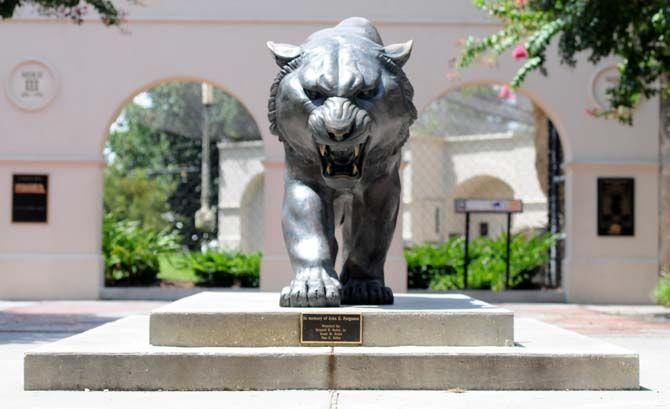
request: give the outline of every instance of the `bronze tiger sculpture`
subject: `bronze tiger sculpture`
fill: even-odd
[[[400,176],[401,148],[409,136],[409,127],[417,117],[413,101],[413,89],[402,68],[410,56],[413,42],[384,46],[376,28],[364,18],[348,18],[336,26],[313,33],[301,46],[267,42],[281,70],[272,84],[269,105],[270,130],[284,143],[286,163],[282,229],[295,277],[281,292],[280,305],[287,307],[316,307],[346,304],[393,304],[393,293],[384,280],[384,265],[395,227],[400,199]],[[343,226],[343,269],[339,279],[334,267],[338,246],[334,230],[339,223]]]

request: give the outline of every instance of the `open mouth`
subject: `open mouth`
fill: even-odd
[[[363,158],[367,141],[353,146],[343,147],[333,145],[317,144],[322,166],[322,172],[323,176],[328,178],[337,177],[358,178],[362,175]]]

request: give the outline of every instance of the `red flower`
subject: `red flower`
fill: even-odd
[[[498,96],[503,99],[507,99],[509,98],[511,94],[509,85],[506,85],[506,84],[502,86],[499,92]]]
[[[516,3],[519,8],[521,8],[525,7],[527,1],[525,0],[516,0]]]
[[[524,46],[520,44],[516,45],[516,46],[512,52],[513,57],[518,60],[523,59],[528,57],[528,53]]]

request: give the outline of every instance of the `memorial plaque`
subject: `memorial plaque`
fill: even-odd
[[[47,223],[48,195],[48,175],[37,175],[13,174],[12,195],[12,222],[36,222]]]
[[[301,316],[301,344],[343,345],[341,344],[358,345],[362,345],[362,330],[363,320],[361,314],[335,314],[303,313]]]
[[[598,212],[597,216],[598,224],[598,236],[633,236],[635,228],[634,207],[634,178],[598,178]]]

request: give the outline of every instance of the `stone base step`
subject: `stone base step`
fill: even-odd
[[[233,347],[257,347],[300,346],[300,313],[361,314],[363,319],[363,346],[505,346],[514,342],[513,313],[509,310],[499,308],[461,294],[396,294],[394,305],[380,306],[349,306],[338,308],[279,308],[279,295],[275,293],[230,293],[204,292],[169,304],[152,312],[150,322],[150,344],[159,346]]]
[[[149,346],[148,317],[126,318],[34,350],[25,355],[25,389],[31,390],[249,390],[304,389],[429,389],[444,390],[454,388],[488,390],[639,389],[639,361],[637,355],[626,350],[536,321],[523,319],[516,320],[517,347],[277,347],[259,348],[208,347],[198,348]]]

